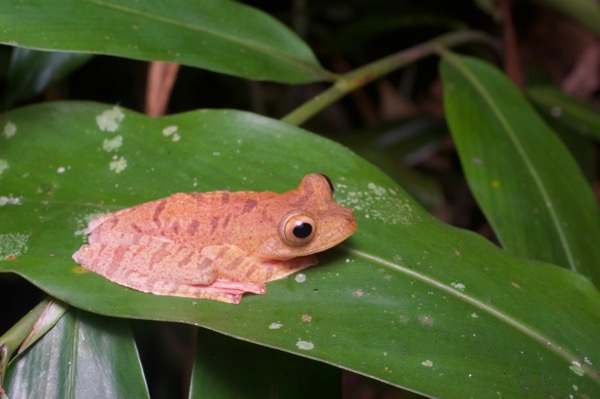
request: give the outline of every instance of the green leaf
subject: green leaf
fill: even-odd
[[[499,71],[481,61],[448,53],[444,58],[441,68],[444,85],[446,114],[470,187],[504,247],[513,253],[558,264],[590,277],[600,287],[600,253],[597,246],[600,241],[600,216],[591,190],[575,161],[557,136],[534,111],[521,94]]]
[[[541,86],[527,87],[527,94],[535,105],[550,118],[550,117],[585,136],[590,137],[597,141],[600,140],[600,116],[597,109],[563,93],[558,88],[551,86]]]
[[[5,95],[5,103],[9,106],[27,99],[33,96],[41,94],[49,85],[78,68],[92,57],[90,54],[36,51],[28,49],[16,47],[12,52],[8,79],[8,83]]]
[[[0,393],[3,393],[2,387],[7,368],[11,359],[15,353],[20,353],[33,344],[55,325],[63,316],[69,306],[50,297],[46,297],[17,322],[0,336]]]
[[[37,309],[43,306],[43,312],[36,318],[35,323],[30,330],[26,338],[22,342],[18,352],[22,352],[31,346],[45,335],[48,331],[52,329],[68,310],[69,306],[66,304],[49,297],[47,297],[35,308],[24,317],[27,318],[32,312],[37,313]],[[22,318],[16,325],[20,325],[23,320]],[[27,319],[24,325],[28,325]]]
[[[265,13],[241,3],[225,0],[187,1],[183,0],[171,1],[146,0],[138,2],[127,0],[92,0],[69,2],[58,0],[37,0],[24,3],[18,0],[5,0],[0,3],[1,43],[39,49],[84,52],[113,55],[148,61],[167,61],[246,78],[296,83],[305,82],[327,78],[330,74],[321,68],[312,51],[287,27]]]
[[[560,91],[557,87],[546,85],[538,85],[524,89],[528,99],[550,127],[558,136],[576,160],[587,181],[592,182],[596,173],[598,158],[595,141],[600,140],[600,116],[594,108]]]
[[[41,340],[13,361],[7,375],[5,388],[10,398],[110,398],[140,398],[149,397],[133,338],[125,320],[111,319],[87,313],[71,308],[50,332],[45,335]]]
[[[315,359],[436,397],[456,398],[519,397],[525,391],[534,396],[600,395],[600,347],[596,335],[600,327],[600,295],[587,279],[562,268],[511,256],[475,234],[447,226],[427,214],[387,176],[345,148],[293,126],[249,113],[224,110],[199,111],[153,119],[124,109],[101,104],[70,102],[25,107],[0,116],[0,132],[8,126],[13,135],[0,134],[0,199],[0,220],[9,221],[0,227],[0,272],[15,272],[56,297],[82,309],[113,316],[184,322],[202,326],[237,338]],[[155,296],[123,288],[77,266],[70,257],[83,242],[82,231],[92,215],[163,197],[178,191],[243,190],[269,190],[280,192],[294,188],[305,173],[326,173],[336,185],[336,200],[354,209],[360,228],[342,247],[320,254],[320,265],[267,285],[267,295],[246,295],[239,306],[204,300]]]
[[[259,399],[268,397],[292,399],[313,398],[320,397],[333,399],[341,396],[341,370],[311,360],[268,348],[264,348],[206,330],[199,330],[189,398],[255,398]],[[240,372],[240,368],[232,365],[249,365]]]

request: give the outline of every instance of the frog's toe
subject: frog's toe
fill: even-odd
[[[169,294],[171,295],[207,299],[236,304],[240,303],[245,292],[249,292],[262,295],[266,293],[266,288],[264,284],[260,284],[242,283],[224,280],[218,280],[209,286],[204,286],[184,285],[179,287]]]

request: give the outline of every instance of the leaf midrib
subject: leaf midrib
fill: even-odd
[[[360,250],[345,247],[344,249],[356,256],[392,269],[425,283],[467,303],[496,318],[502,322],[514,328],[553,352],[571,364],[577,364],[584,370],[586,375],[596,382],[600,384],[600,373],[585,362],[581,362],[579,357],[566,350],[563,346],[558,344],[545,336],[540,332],[526,325],[512,316],[478,299],[468,295],[461,291],[430,277],[408,268]]]
[[[529,158],[523,148],[517,134],[511,126],[508,120],[494,101],[493,97],[468,69],[463,67],[462,63],[451,54],[447,54],[446,59],[458,70],[462,73],[484,100],[484,101],[490,108],[502,126],[517,152],[526,166],[527,170],[531,176],[535,186],[538,190],[544,201],[543,208],[547,210],[564,252],[570,269],[574,271],[579,272],[575,259],[565,234],[561,227],[557,213],[552,205],[553,203],[546,187],[542,179],[535,168],[533,163]]]
[[[182,27],[193,31],[200,32],[251,48],[256,50],[261,53],[273,55],[287,62],[300,66],[306,70],[316,74],[315,66],[282,52],[275,48],[262,45],[254,41],[245,40],[237,36],[230,35],[204,27],[193,25],[161,16],[144,12],[140,10],[124,6],[101,0],[87,0],[88,2],[98,6],[110,8],[123,12],[147,18],[151,20],[155,20],[163,23],[178,27]]]

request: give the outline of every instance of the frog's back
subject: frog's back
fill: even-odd
[[[204,193],[178,193],[168,197],[152,201],[111,213],[99,216],[91,221],[87,233],[91,234],[90,240],[94,240],[93,236],[101,237],[106,234],[118,233],[149,236],[163,238],[173,242],[188,242],[191,238],[200,245],[208,245],[224,242],[236,223],[242,216],[250,214],[261,201],[265,201],[277,195],[270,192],[241,192],[215,191]]]

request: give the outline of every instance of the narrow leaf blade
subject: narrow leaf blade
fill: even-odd
[[[448,54],[443,61],[441,67],[444,84],[447,117],[470,187],[504,247],[511,252],[556,264],[584,274],[600,285],[600,252],[596,249],[600,239],[600,216],[591,190],[575,161],[557,136],[534,111],[521,94],[500,72],[485,63],[471,58]]]
[[[5,102],[8,106],[25,100],[42,93],[48,86],[87,62],[93,56],[90,54],[37,51],[18,47],[13,50],[9,69],[8,84],[5,94]]]
[[[65,398],[69,397],[82,398],[129,397],[144,398],[149,397],[137,352],[130,330],[124,320],[114,319],[109,322],[107,318],[70,309],[61,319],[42,339],[12,362],[7,374],[5,390],[10,398]]]
[[[323,79],[326,74],[319,64],[311,50],[287,27],[265,13],[241,3],[225,0],[188,1],[182,0],[166,2],[155,0],[136,2],[125,0],[90,0],[71,2],[56,0],[39,0],[24,2],[16,0],[7,0],[0,3],[0,24],[2,28],[1,43],[38,49],[83,52],[113,55],[136,59],[152,61],[157,60],[173,62],[246,78],[297,83]]]

